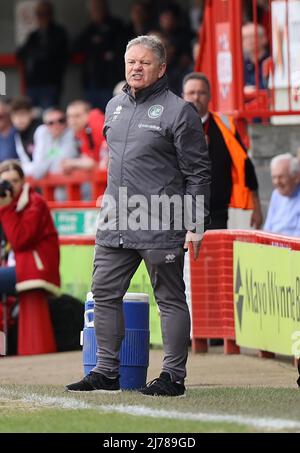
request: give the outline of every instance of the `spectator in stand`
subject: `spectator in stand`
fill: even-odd
[[[265,231],[273,233],[300,237],[300,167],[299,160],[288,153],[279,155],[272,159],[271,164],[271,170],[272,182],[275,189],[272,194],[264,229]]]
[[[151,29],[152,20],[151,15],[151,6],[149,1],[145,0],[134,0],[132,3],[130,13],[130,18],[131,20],[127,27],[126,32],[127,39],[130,40],[138,36],[147,34]]]
[[[269,41],[271,37],[270,28],[270,4],[269,0],[257,0],[257,15],[258,23],[263,26],[266,31],[267,36]],[[254,13],[253,2],[247,0],[243,0],[243,23],[245,24],[250,22],[254,22]]]
[[[62,172],[62,163],[65,159],[74,158],[78,155],[74,135],[72,131],[67,126],[65,112],[58,108],[50,108],[44,112],[43,118],[44,124],[38,127],[35,133],[35,147],[32,162],[28,163],[25,168],[27,176],[32,176],[37,179],[43,178],[45,176],[50,173],[54,174]]]
[[[190,19],[191,27],[194,32],[194,33],[198,34],[201,22],[202,22],[204,10],[204,0],[193,0],[193,5],[190,9],[189,15]]]
[[[92,109],[90,104],[88,102],[81,100],[77,100],[68,105],[67,112],[68,125],[74,132],[78,147],[79,155],[80,157],[76,159],[66,159],[63,163],[62,167],[64,172],[69,173],[77,169],[82,169],[89,170],[96,167],[97,163],[103,165],[103,159],[107,160],[106,144],[103,135],[104,115],[99,109]]]
[[[177,64],[183,71],[192,64],[192,49],[191,45],[194,35],[190,29],[184,22],[184,15],[178,4],[170,2],[161,8],[159,16],[159,31],[164,39],[172,43],[175,49],[174,52],[177,60]]]
[[[0,101],[0,162],[9,159],[17,159],[18,157],[16,150],[15,143],[15,135],[16,131],[12,125],[10,117],[10,105],[8,101]]]
[[[255,66],[256,58],[258,58],[259,77],[258,84],[259,89],[267,89],[267,75],[265,69],[266,62],[269,60],[269,54],[267,50],[267,40],[264,28],[260,25],[255,27],[254,23],[248,23],[242,26],[243,47],[244,59],[244,72],[245,94],[251,94],[255,92],[256,86],[256,79]],[[257,35],[257,50],[256,47],[256,33]]]
[[[32,105],[30,98],[24,96],[20,96],[12,99],[11,110],[11,119],[16,131],[15,140],[17,153],[22,165],[23,169],[32,162],[35,143],[35,133],[38,127],[42,124],[41,120],[35,117],[33,112]]]
[[[7,267],[0,267],[0,294],[12,295],[16,293],[28,294],[29,299],[20,301],[20,318],[22,310],[23,315],[19,327],[18,350],[19,354],[30,353],[29,349],[35,350],[39,349],[39,353],[56,352],[55,340],[47,303],[36,297],[36,290],[43,290],[57,297],[60,293],[59,256],[59,243],[58,238],[49,209],[45,200],[25,183],[25,177],[20,162],[9,160],[0,164],[0,182],[5,181],[10,184],[12,190],[6,190],[5,195],[0,197],[0,220],[5,237],[11,248],[11,262]],[[39,344],[23,345],[26,329],[35,331],[34,336]],[[36,314],[24,325],[26,310],[24,303],[28,306],[28,301]],[[42,326],[36,323],[42,321]]]
[[[54,20],[54,12],[52,4],[47,1],[40,1],[37,5],[36,10],[36,14],[38,25],[38,29],[29,35],[24,45],[17,50],[17,56],[24,65],[27,90],[27,95],[31,98],[34,105],[45,109],[59,104],[62,88],[63,78],[68,58],[68,39],[66,31],[61,26],[56,24]]]
[[[32,190],[25,180],[25,176],[19,161],[9,160],[0,163],[0,182],[8,181],[13,191],[7,190],[5,196],[0,198],[0,220],[6,237],[15,255],[16,268],[0,268],[0,293],[15,294],[15,284],[18,291],[36,288],[43,288],[58,296],[60,291],[59,266],[59,252],[58,237],[47,204],[41,196]]]
[[[125,46],[125,32],[124,27],[121,21],[111,16],[109,10],[106,0],[89,0],[88,5],[91,22],[76,40],[74,46],[74,50],[84,54],[84,62],[82,68],[82,80],[85,97],[93,106],[99,108],[104,111],[107,103],[112,96],[112,92],[115,85],[123,76],[124,61],[122,57]]]
[[[181,96],[182,92],[182,85],[184,77],[188,74],[193,70],[193,64],[188,65],[184,65],[178,64],[178,61],[176,51],[176,44],[173,38],[161,38],[165,46],[167,54],[167,71],[168,83],[170,90],[178,96]]]
[[[191,73],[185,77],[183,84],[183,99],[194,104],[201,118],[208,146],[212,167],[211,202],[211,223],[207,229],[226,229],[228,220],[228,210],[229,206],[244,209],[253,209],[251,221],[251,226],[259,229],[262,224],[262,215],[258,191],[258,184],[254,167],[239,139],[232,133],[219,116],[209,111],[209,104],[211,97],[210,83],[205,75],[200,73]]]

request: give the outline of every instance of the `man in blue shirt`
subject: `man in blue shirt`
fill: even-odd
[[[15,130],[12,126],[10,118],[10,114],[9,107],[8,103],[4,101],[0,101],[0,162],[10,159],[18,159],[18,156],[16,152],[15,141]]]
[[[291,236],[300,236],[300,164],[297,158],[288,153],[276,156],[271,162],[271,168],[272,182],[275,188],[272,195],[266,221],[263,229],[268,232],[283,234]]]
[[[266,76],[264,73],[264,65],[269,56],[267,48],[267,39],[265,30],[263,26],[259,25],[256,28],[254,23],[247,23],[242,28],[244,63],[244,80],[245,88],[244,90],[245,94],[251,94],[255,93],[256,85],[256,59],[258,64],[258,89],[267,89],[267,81]]]

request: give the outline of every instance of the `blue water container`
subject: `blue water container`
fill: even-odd
[[[94,302],[93,295],[91,292],[87,294],[87,298],[85,304],[84,320],[83,339],[83,360],[84,374],[85,376],[95,367],[97,359],[96,355],[97,351],[97,347],[94,326]]]
[[[123,300],[123,305],[125,324],[125,337],[123,341],[120,353],[120,385],[122,390],[135,390],[145,386],[147,378],[147,371],[149,363],[149,341],[150,337],[149,324],[149,297],[147,294],[133,293],[127,293]],[[89,293],[85,305],[83,340],[83,359],[84,375],[86,375],[95,367],[97,360],[97,347],[94,326],[94,302],[92,293]]]
[[[123,300],[123,304],[125,323],[125,337],[122,343],[120,354],[120,385],[122,389],[131,390],[138,389],[146,385],[147,376],[147,372],[149,364],[149,341],[150,337],[149,324],[149,297],[147,294],[135,293],[126,293]]]

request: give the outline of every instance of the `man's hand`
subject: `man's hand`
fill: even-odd
[[[61,162],[61,171],[65,174],[71,174],[74,169],[74,164],[73,159],[66,159]]]
[[[5,193],[6,193],[6,196],[4,197],[0,197],[0,207],[4,207],[7,206],[12,202],[13,198],[11,192],[7,190]]]
[[[250,222],[251,227],[252,227],[256,229],[260,229],[263,223],[263,217],[262,212],[260,208],[256,208],[258,209],[254,209],[252,214],[251,217],[251,224]]]
[[[188,231],[186,235],[184,247],[184,249],[188,249],[191,242],[192,246],[193,252],[193,257],[195,261],[198,259],[200,249],[202,240],[203,238],[203,234],[199,234]]]
[[[96,162],[91,158],[87,156],[81,156],[77,158],[72,158],[63,160],[61,164],[62,173],[69,174],[76,170],[91,170],[96,167]]]
[[[251,218],[250,225],[251,227],[256,229],[260,229],[263,223],[263,216],[259,197],[257,192],[252,192],[253,204],[253,212]]]

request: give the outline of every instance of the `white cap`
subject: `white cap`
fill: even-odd
[[[149,303],[149,295],[144,293],[126,293],[123,299],[124,302],[140,302]]]
[[[87,299],[87,301],[91,301],[94,300],[94,297],[92,292],[88,292],[87,295],[86,301]]]

